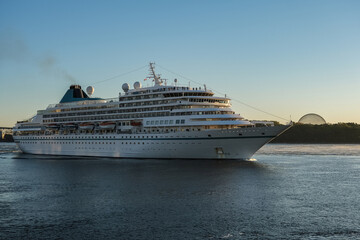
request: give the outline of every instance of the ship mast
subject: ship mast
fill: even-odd
[[[155,63],[151,62],[149,63],[150,67],[150,70],[149,68],[150,73],[148,74],[150,74],[149,78],[153,78],[155,82],[155,86],[161,86],[163,82],[163,80],[161,80],[160,75],[156,75],[155,70]]]

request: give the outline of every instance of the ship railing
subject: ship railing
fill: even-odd
[[[27,119],[21,121],[17,121],[17,123],[24,123],[31,122],[36,115],[33,115],[33,116]]]
[[[212,91],[203,87],[191,87],[184,85],[179,85],[179,84],[175,86],[168,86],[170,85],[163,87],[163,86],[156,89],[152,90],[152,92],[156,92],[171,91],[199,91],[203,92],[203,91],[207,92],[212,93]]]
[[[88,100],[65,103],[61,103],[51,104],[47,107],[50,108],[60,107],[69,106],[76,106],[89,105],[93,104],[106,103],[117,102],[119,101],[118,98],[107,98],[109,99],[93,100]]]
[[[272,121],[249,121],[256,126],[274,126],[274,122]]]
[[[132,89],[128,91],[125,95],[134,94],[134,95],[139,94],[157,93],[162,92],[169,92],[169,91],[173,92],[180,91],[180,92],[185,91],[197,91],[201,92],[214,93],[211,90],[204,87],[190,87],[187,85],[183,85],[177,84],[177,85],[157,86],[143,88],[137,89]]]

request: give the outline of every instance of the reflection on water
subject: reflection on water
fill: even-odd
[[[360,156],[360,144],[267,144],[256,153],[259,154],[265,154],[286,155],[325,155],[356,156]]]
[[[6,154],[14,152],[20,152],[20,151],[17,147],[15,143],[6,143],[0,142],[0,159],[2,154]]]
[[[274,145],[268,145],[255,155],[256,162],[232,161],[216,161],[159,160],[153,159],[139,160],[100,158],[45,156],[22,154],[11,148],[1,154],[0,165],[0,239],[45,239],[52,238],[89,239],[110,238],[127,239],[356,239],[360,234],[359,198],[358,183],[360,164],[358,145]],[[316,148],[329,152],[320,154],[315,151]],[[347,153],[343,155],[339,154],[339,150]]]

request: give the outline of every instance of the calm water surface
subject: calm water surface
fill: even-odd
[[[360,239],[360,145],[267,145],[255,155],[256,161],[247,162],[233,161],[137,160],[99,158],[83,158],[38,156],[21,154],[14,145],[0,143],[0,239]]]

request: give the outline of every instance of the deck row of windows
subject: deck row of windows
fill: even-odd
[[[118,113],[125,113],[125,114],[129,113],[133,113],[142,114],[141,112],[146,112],[149,110],[147,109],[137,109],[140,111],[135,111],[134,110],[136,109],[129,109],[127,110],[114,110],[110,111],[94,112],[83,112],[67,114],[60,114],[44,115],[43,118],[52,118],[69,117],[76,116],[97,115],[102,115]],[[226,114],[236,114],[232,111],[226,111],[218,109],[220,110],[218,111],[196,111],[176,112],[172,112],[168,115],[170,116],[187,115],[205,115]],[[154,111],[164,111],[169,110],[169,109],[162,107],[163,108],[151,109]],[[170,109],[170,111],[174,110],[175,109]],[[141,111],[139,110],[143,110],[145,111]]]
[[[165,124],[166,125],[171,124],[169,125],[174,124],[174,121],[175,121],[175,124],[185,124],[185,120],[183,119],[178,119],[176,120],[156,120],[146,121],[146,125],[154,125],[158,126],[159,124],[161,125]]]
[[[60,141],[62,142],[57,141],[51,142],[46,142],[26,141],[20,141],[20,143],[25,144],[38,144],[59,145],[64,145],[62,144],[69,145],[73,145],[75,144],[80,145],[84,144],[89,145],[114,145],[117,143],[113,142],[92,142],[94,141],[88,142],[68,142]],[[182,144],[182,142],[152,142],[154,141],[148,142],[150,141],[144,142],[145,141],[139,142],[128,142],[122,141],[121,143],[122,145],[126,144],[125,145],[129,144],[129,145],[133,144],[134,145],[138,145],[143,144],[141,145],[150,144],[163,144],[161,145],[170,144]],[[196,142],[192,142],[184,142],[184,144],[196,144]],[[197,144],[202,144],[199,142],[197,142]]]
[[[46,112],[52,112],[56,113],[65,112],[73,112],[93,110],[99,110],[95,112],[100,112],[105,111],[110,108],[117,109],[118,107],[123,108],[132,107],[151,106],[160,105],[156,108],[165,108],[169,109],[176,108],[182,109],[180,108],[189,108],[192,106],[185,106],[187,105],[179,106],[176,104],[181,103],[193,102],[200,103],[205,103],[210,104],[208,103],[221,104],[227,104],[224,106],[217,106],[219,105],[210,106],[206,105],[202,106],[195,106],[198,107],[204,107],[202,108],[211,107],[224,107],[228,106],[229,102],[230,101],[224,100],[202,99],[177,99],[173,100],[169,100],[149,101],[144,102],[144,101],[139,102],[125,103],[121,103],[118,105],[110,104],[112,105],[103,105],[94,107],[68,108],[50,110],[46,110]],[[123,109],[123,111],[138,111],[142,109]],[[149,110],[146,111],[151,111],[157,107],[144,108]],[[43,114],[46,116],[50,116],[52,114]],[[39,113],[43,111],[42,109]]]
[[[229,100],[212,99],[208,98],[175,98],[177,99],[168,100],[164,99],[166,100],[147,101],[140,101],[136,102],[122,103],[118,105],[121,107],[127,107],[140,106],[159,105],[175,103],[182,102],[180,101],[189,102],[196,102],[211,103],[224,104],[228,104],[229,102]]]
[[[173,93],[173,95],[158,94],[146,95],[129,96],[119,97],[119,102],[149,99],[168,97],[172,97],[191,96],[206,96],[210,97],[214,94],[205,92],[195,93],[197,92],[191,93],[184,93],[180,92],[182,93]],[[70,108],[56,109],[52,110],[48,110],[46,111],[57,112],[61,112],[76,111],[96,109],[112,108],[114,107],[114,103],[109,105],[108,103],[110,103],[114,101],[112,100],[105,104],[101,104],[101,106],[76,107]],[[148,101],[141,101],[142,105],[151,105],[165,103],[175,102],[180,99],[175,99],[174,100],[170,100]],[[183,99],[187,101],[187,98]],[[229,101],[225,101],[223,102],[227,102]],[[39,110],[42,111],[44,110]]]
[[[31,131],[33,132],[25,131],[19,132],[14,132],[13,136],[30,136],[28,137],[21,137],[21,139],[31,139],[35,136],[42,136],[37,138],[41,140],[48,139],[69,139],[67,138],[76,139],[82,139],[86,138],[95,139],[108,139],[115,138],[115,136],[109,136],[106,134],[121,134],[117,137],[126,138],[158,138],[158,136],[149,136],[143,135],[141,136],[137,135],[133,136],[123,135],[125,133],[129,133],[128,131],[116,130],[80,130],[82,131],[74,130],[69,130],[66,132],[62,130],[51,130],[47,131],[41,130],[43,131]],[[154,126],[149,126],[149,129],[138,130],[137,133],[156,133],[154,134],[163,133],[188,132],[193,132],[195,131],[200,132],[201,130],[212,129],[219,129],[223,130],[227,129],[236,129],[239,127],[232,125],[225,125],[219,126],[215,125],[201,126],[202,127],[196,126],[191,127],[187,126],[165,127],[167,128],[156,126],[154,123]],[[61,134],[66,135],[63,137],[44,137],[41,135],[56,135]],[[85,134],[86,136],[79,137],[75,136],[80,133],[81,134]],[[253,128],[255,126],[242,126],[242,128],[249,127]],[[178,124],[184,124],[180,119]],[[94,134],[100,134],[100,136],[94,136]]]
[[[178,93],[172,92],[174,93],[166,93],[165,92],[164,97],[172,97],[189,96],[208,96],[210,97],[214,95],[212,93],[202,92],[198,93],[200,92],[186,92],[184,93],[180,92],[176,92]]]
[[[202,108],[206,109],[207,108],[215,108],[212,106],[196,106],[184,105],[182,106],[162,106],[150,108],[146,108],[120,109],[116,109],[97,111],[96,112],[92,111],[80,111],[69,113],[46,114],[43,115],[43,118],[62,117],[72,116],[93,115],[103,114],[124,113],[131,113],[138,112],[136,113],[155,111],[163,111],[165,110],[170,111],[178,109]],[[227,110],[225,114],[228,114],[232,112]],[[214,107],[219,109],[219,112],[221,108],[217,107]],[[200,111],[195,111],[198,112]],[[205,114],[207,113],[202,113]]]
[[[96,106],[84,106],[72,108],[52,109],[54,110],[40,110],[38,111],[54,112],[58,113],[59,112],[69,112],[76,111],[93,110],[105,109],[112,108],[117,108],[118,106],[117,102],[116,104],[109,104],[111,105],[105,104],[99,104]]]
[[[161,97],[167,97],[186,96],[211,96],[215,95],[211,92],[209,92],[201,91],[201,86],[199,89],[195,88],[196,91],[193,91],[189,92],[183,92],[180,90],[190,90],[190,88],[188,87],[174,87],[170,88],[162,88],[151,90],[142,91],[138,91],[129,95],[126,95],[120,96],[119,100],[122,101],[128,101],[132,100],[145,99]],[[177,92],[179,89],[181,92]],[[196,90],[200,90],[200,92],[199,92]]]
[[[234,112],[230,111],[208,111],[200,112],[196,111],[194,112],[155,112],[149,113],[123,114],[113,115],[91,116],[82,116],[82,113],[78,115],[82,117],[59,118],[51,119],[46,119],[45,118],[44,123],[60,122],[77,121],[87,121],[106,120],[119,119],[140,118],[154,117],[175,116],[197,115],[217,115],[234,114]]]
[[[164,137],[169,138],[173,138],[176,140],[179,136],[174,137],[176,136],[171,135],[171,136],[166,135],[162,136],[152,135],[136,135],[130,136],[132,135],[112,136],[94,136],[89,135],[85,136],[68,136],[48,137],[38,137],[34,139],[34,137],[33,136],[29,137],[21,137],[21,139],[29,140],[29,139],[37,141],[38,140],[66,140],[70,139],[77,140],[83,140],[87,139],[92,140],[105,140],[120,139],[120,138],[125,140],[128,139],[156,139]],[[200,129],[194,128],[193,127],[192,131],[200,131]],[[197,136],[187,136],[190,137],[199,137]],[[178,131],[173,131],[176,132]]]

